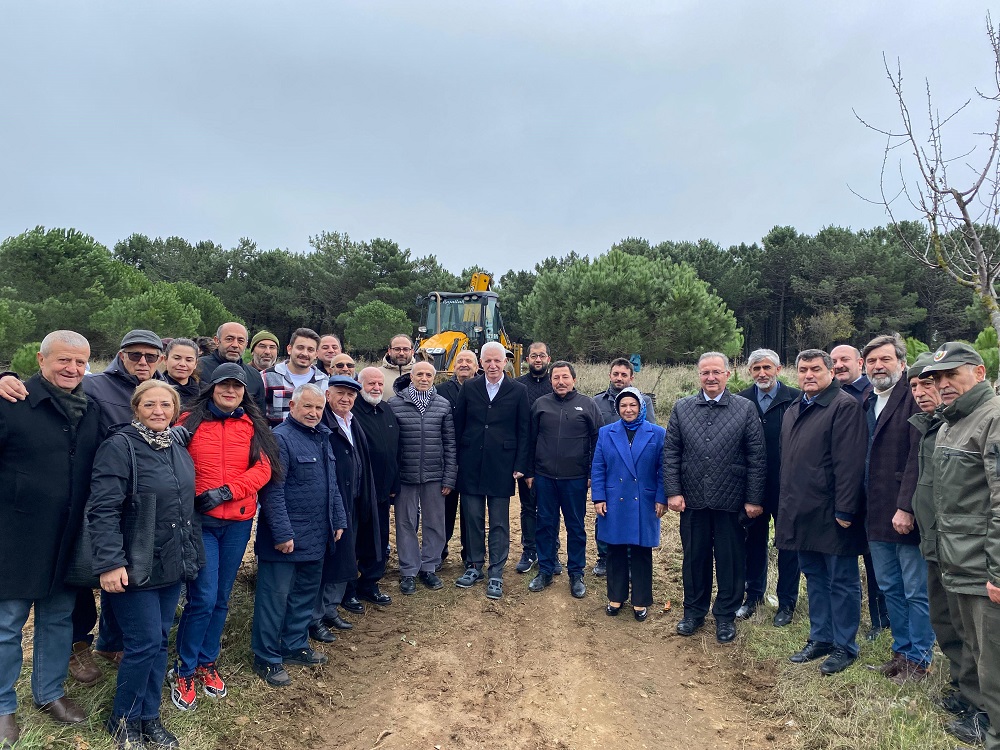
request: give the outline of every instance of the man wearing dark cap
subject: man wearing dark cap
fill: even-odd
[[[964,741],[975,741],[981,733],[987,750],[1000,749],[1000,569],[1000,402],[986,376],[982,357],[968,343],[948,342],[938,348],[920,376],[932,376],[944,406],[938,411],[943,422],[937,434],[932,460],[937,556],[942,582],[946,591],[954,596],[968,649],[977,668],[985,717],[975,713],[969,726],[949,725],[947,729]]]
[[[247,390],[262,412],[266,414],[266,407],[264,383],[259,371],[249,365],[243,364],[242,358],[249,342],[247,328],[238,322],[230,322],[219,326],[214,340],[218,348],[211,354],[199,358],[199,377],[202,382],[210,382],[214,369],[225,362],[232,362],[241,366],[247,374]]]
[[[350,630],[354,625],[340,617],[338,606],[350,612],[361,613],[365,610],[357,597],[358,585],[370,591],[384,572],[384,548],[380,548],[380,535],[376,493],[368,442],[360,423],[355,419],[352,410],[361,387],[355,379],[345,376],[333,376],[328,383],[323,422],[331,431],[330,441],[336,461],[336,475],[348,522],[346,531],[324,564],[323,583],[313,613],[310,637],[320,642],[331,642],[336,639],[330,629]]]
[[[250,343],[251,360],[250,365],[261,373],[277,363],[280,345],[276,336],[268,331],[262,330],[253,337]]]

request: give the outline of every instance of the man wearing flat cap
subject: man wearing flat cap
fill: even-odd
[[[976,664],[982,701],[989,725],[976,713],[970,726],[947,728],[966,742],[982,736],[987,750],[1000,750],[1000,563],[1000,403],[987,377],[982,358],[968,343],[947,342],[938,349],[920,377],[932,376],[943,404],[938,412],[943,422],[937,434],[932,460],[937,556],[943,587],[954,596],[970,655]]]
[[[320,642],[331,642],[336,639],[330,628],[349,630],[354,626],[339,615],[338,606],[353,613],[362,613],[365,609],[357,597],[358,586],[367,591],[375,587],[384,570],[384,547],[381,547],[376,492],[367,438],[360,424],[354,417],[352,409],[362,386],[352,378],[340,374],[329,378],[323,422],[331,431],[330,441],[336,461],[337,482],[347,516],[347,528],[335,548],[332,557],[327,557],[324,565],[323,582],[313,613],[310,637]]]

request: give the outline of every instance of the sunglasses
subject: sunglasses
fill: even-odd
[[[128,352],[124,352],[130,361],[134,363],[139,363],[143,358],[149,364],[155,364],[160,359],[161,355],[157,353]]]

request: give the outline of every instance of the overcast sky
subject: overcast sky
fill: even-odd
[[[882,67],[882,52],[901,62],[915,113],[926,113],[922,80],[927,77],[943,112],[993,82],[984,15],[999,3],[917,0],[812,2],[658,0],[653,2],[458,1],[336,2],[331,0],[127,2],[8,0],[0,3],[0,239],[36,226],[76,227],[110,246],[133,232],[234,245],[243,236],[263,247],[307,251],[309,237],[323,230],[345,232],[357,240],[386,236],[418,255],[434,254],[454,272],[479,261],[498,274],[572,251],[595,256],[625,236],[642,236],[652,241],[712,239],[724,245],[757,241],[777,224],[812,234],[828,224],[861,229],[885,223],[883,211],[856,198],[847,187],[875,195],[884,140],[857,124],[851,109],[884,126],[895,126],[898,116]],[[955,152],[972,143],[971,132],[989,127],[989,110],[978,109],[954,124]]]

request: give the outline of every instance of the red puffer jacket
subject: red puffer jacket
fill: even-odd
[[[230,489],[234,498],[208,511],[206,515],[225,520],[248,520],[254,517],[257,507],[257,492],[270,480],[271,466],[266,456],[262,454],[259,461],[248,468],[250,448],[254,427],[249,417],[244,415],[238,418],[216,419],[207,419],[198,426],[187,447],[195,466],[195,495],[226,484]],[[188,414],[183,414],[178,422],[182,424]]]

